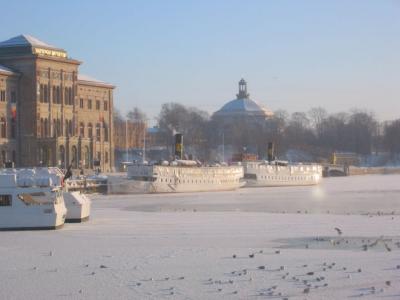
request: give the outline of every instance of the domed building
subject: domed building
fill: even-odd
[[[247,82],[242,78],[238,83],[239,87],[239,91],[235,99],[228,102],[219,110],[214,113],[212,117],[213,123],[213,129],[215,133],[215,139],[213,142],[217,145],[217,156],[224,161],[236,153],[251,153],[263,156],[266,148],[267,138],[262,137],[266,134],[269,125],[269,121],[273,116],[272,112],[261,104],[251,99],[247,89]]]
[[[239,91],[237,95],[236,94],[237,98],[225,104],[221,109],[217,111],[213,114],[213,118],[223,119],[224,121],[229,122],[239,119],[249,120],[248,121],[260,123],[264,123],[267,118],[273,116],[273,113],[262,105],[253,100],[249,98],[249,94],[247,91],[247,83],[243,78],[239,82]]]

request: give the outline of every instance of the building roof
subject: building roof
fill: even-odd
[[[221,109],[214,113],[215,116],[256,116],[269,117],[273,115],[272,111],[271,111],[255,101],[249,98],[249,94],[247,92],[247,83],[242,78],[239,82],[239,92],[236,99],[230,101],[224,105]]]
[[[272,112],[256,102],[248,98],[242,98],[240,99],[235,99],[227,103],[219,110],[214,114],[219,115],[228,115],[241,114],[258,115],[271,116]]]
[[[84,74],[78,74],[78,81],[83,84],[88,84],[99,85],[103,86],[110,87],[114,88],[115,87],[111,84],[94,78]]]
[[[54,46],[46,43],[32,36],[24,34],[22,34],[2,42],[0,42],[0,48],[11,47],[24,47],[28,46],[39,47],[43,48],[60,50],[64,51],[64,50]]]
[[[18,73],[9,68],[2,65],[0,65],[0,72],[1,74],[12,75],[18,75]]]

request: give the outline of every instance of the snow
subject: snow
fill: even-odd
[[[18,74],[12,70],[11,69],[6,67],[2,65],[0,65],[0,73],[4,73],[8,75],[11,75]]]
[[[99,80],[87,75],[83,74],[78,74],[78,80],[81,81],[92,82],[104,85],[110,85],[110,84],[103,81]]]
[[[215,113],[216,116],[221,115],[241,114],[239,113],[248,114],[252,114],[266,116],[271,116],[273,113],[264,107],[260,104],[257,103],[257,102],[247,98],[241,98],[239,99],[235,99],[225,104],[220,110]]]
[[[153,195],[93,196],[91,221],[83,224],[67,224],[63,229],[56,231],[20,232],[0,232],[0,299],[263,299],[377,299],[400,299],[400,293],[400,214],[399,174],[334,178],[326,179],[320,187],[265,188],[247,188],[231,192]],[[362,245],[377,242],[364,251]],[[340,237],[335,228],[342,230]],[[308,294],[308,290],[306,284],[311,284]]]
[[[52,45],[46,43],[32,36],[26,34],[22,34],[14,37],[2,42],[0,42],[0,47],[6,47],[25,46],[29,46],[43,47],[53,49],[58,49],[58,48]]]

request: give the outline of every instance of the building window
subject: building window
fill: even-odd
[[[48,119],[46,117],[44,120],[44,137],[48,137],[49,135],[48,129],[49,129]]]
[[[96,140],[99,141],[100,141],[101,130],[101,126],[100,123],[97,123],[96,126]]]
[[[72,87],[69,87],[69,104],[72,105],[73,105],[73,92]]]
[[[16,123],[14,118],[12,118],[11,121],[11,138],[13,138],[13,140],[16,136]]]
[[[66,128],[65,127],[66,136],[73,136],[73,131],[72,120],[66,120],[65,122],[65,126]]]
[[[104,159],[106,164],[108,163],[109,159],[108,152],[106,151],[104,155]]]
[[[6,100],[6,91],[5,90],[1,90],[0,93],[0,100],[1,102],[5,102]]]
[[[65,96],[65,101],[64,101],[66,105],[73,105],[72,88],[70,87],[66,87],[65,89],[65,93],[64,98]]]
[[[6,120],[3,116],[0,120],[0,134],[1,138],[5,138],[7,137],[6,133],[7,131],[6,124]]]
[[[80,125],[80,137],[84,137],[84,131],[85,127],[83,122],[81,122]]]
[[[42,117],[40,120],[40,129],[39,127],[40,131],[40,137],[43,137],[44,135],[44,121]]]
[[[61,90],[59,86],[57,86],[56,91],[56,103],[61,104]]]
[[[42,104],[44,101],[44,85],[42,84],[40,84],[40,92],[39,99]]]
[[[108,127],[106,123],[104,123],[103,127],[104,125],[104,141],[107,142],[108,142]]]
[[[106,101],[105,100],[103,104],[104,106],[104,110],[107,111],[108,109],[108,102]]]
[[[56,88],[54,85],[52,88],[52,93],[53,103],[57,103],[56,94]]]
[[[80,98],[80,108],[84,108],[84,102],[83,98]]]
[[[52,135],[53,137],[57,137],[57,120],[55,119],[53,119],[52,124],[52,130],[53,134]]]
[[[16,161],[16,152],[14,149],[12,152],[12,161],[15,165]]]
[[[92,109],[92,100],[90,99],[88,99],[88,109]]]
[[[99,152],[97,152],[97,160],[100,161],[101,161],[101,153]]]
[[[11,206],[12,195],[0,195],[0,206]]]
[[[45,102],[49,102],[49,89],[48,85],[43,85],[43,101]]]
[[[59,136],[61,135],[61,121],[62,120],[58,119],[56,121],[56,135]]]
[[[92,125],[90,122],[88,125],[88,137],[91,138],[93,137],[93,130]]]
[[[100,110],[100,101],[98,100],[96,100],[96,110]]]
[[[16,91],[11,91],[11,101],[12,103],[16,103],[16,97],[17,99],[16,95]]]
[[[69,90],[66,86],[65,88],[64,99],[65,105],[68,105],[69,103]]]

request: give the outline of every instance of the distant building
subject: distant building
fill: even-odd
[[[0,164],[10,161],[19,166],[36,166],[41,165],[65,167],[72,164],[73,168],[79,168],[90,169],[97,165],[104,171],[110,171],[114,165],[113,126],[113,85],[78,73],[80,61],[70,58],[65,50],[48,44],[28,35],[21,35],[0,43]]]
[[[232,158],[237,159],[235,155],[243,153],[252,154],[256,153],[262,156],[266,150],[267,137],[262,137],[268,127],[271,126],[268,121],[272,120],[273,113],[263,105],[251,99],[247,89],[247,82],[242,78],[238,83],[239,89],[235,99],[228,102],[212,115],[213,126],[216,137],[214,142],[217,146],[218,157],[221,160]]]
[[[242,78],[239,82],[239,91],[236,99],[230,101],[224,105],[221,109],[217,111],[213,114],[213,118],[216,118],[222,120],[226,123],[234,122],[238,120],[246,120],[250,122],[265,123],[265,120],[274,115],[273,113],[262,105],[251,99],[247,91],[247,82]]]

